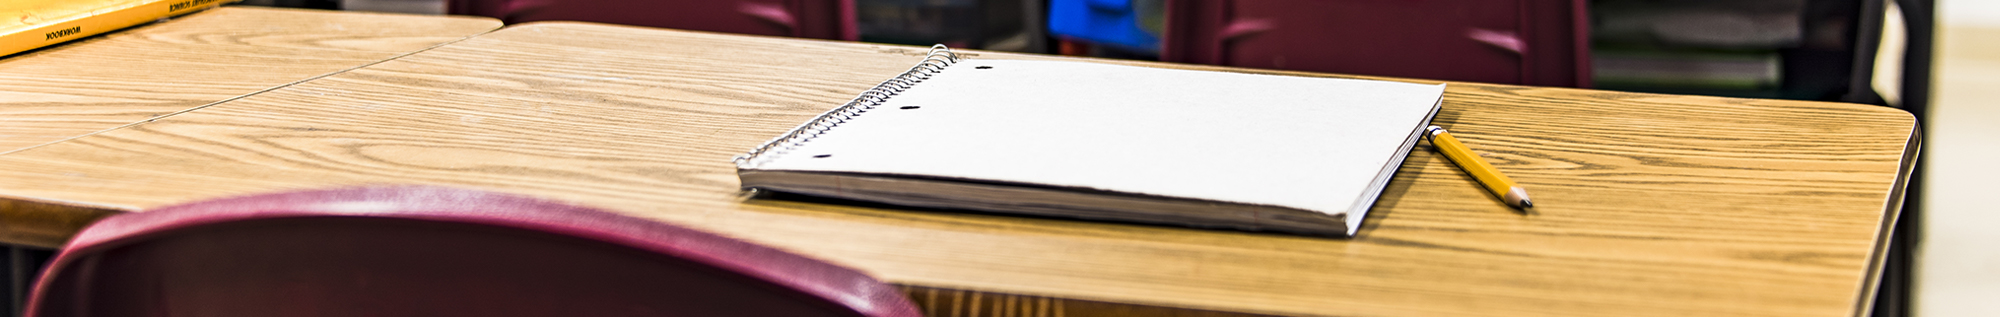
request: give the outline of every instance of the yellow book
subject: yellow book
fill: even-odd
[[[7,55],[136,25],[167,17],[198,11],[236,0],[0,0],[0,55]]]

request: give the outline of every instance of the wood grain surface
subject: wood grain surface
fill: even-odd
[[[225,7],[39,50],[0,57],[0,153],[83,135],[190,109],[261,90],[371,63],[496,29],[501,23],[489,18],[421,16],[244,7]]]
[[[767,199],[740,192],[729,159],[917,63],[924,48],[745,36],[573,23],[522,24],[424,52],[115,131],[0,156],[0,195],[18,202],[8,217],[61,213],[60,207],[123,212],[212,198],[282,190],[377,184],[443,184],[559,199],[718,232],[858,268],[933,302],[968,294],[1013,301],[1037,317],[1182,312],[1193,315],[1680,316],[1684,315],[1847,316],[1863,311],[1887,210],[1897,204],[1915,122],[1902,111],[1856,104],[1702,97],[1452,83],[1437,121],[1534,193],[1536,213],[1514,212],[1425,146],[1406,160],[1356,239],[1336,239]],[[991,317],[990,309],[932,303],[925,309]],[[1042,59],[1058,57],[972,52],[977,58]],[[1116,63],[1249,72],[1263,71],[1136,62]]]

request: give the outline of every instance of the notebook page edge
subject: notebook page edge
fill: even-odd
[[[1381,192],[1386,191],[1388,184],[1400,170],[1401,165],[1408,159],[1408,155],[1415,150],[1415,145],[1429,125],[1435,120],[1435,116],[1441,111],[1442,98],[1440,94],[1439,100],[1434,104],[1430,113],[1414,129],[1402,147],[1385,165],[1382,172],[1371,186],[1346,213],[1347,231],[1349,237],[1357,235],[1368,213],[1375,203],[1379,201]],[[1438,84],[1440,91],[1447,84]]]

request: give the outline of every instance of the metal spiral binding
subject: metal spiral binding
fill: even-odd
[[[940,44],[932,47],[924,60],[900,75],[885,81],[866,91],[842,106],[828,111],[803,124],[732,159],[733,163],[740,169],[749,168],[768,159],[758,160],[770,152],[796,147],[825,133],[831,129],[875,108],[888,100],[959,61],[960,57],[945,46]]]

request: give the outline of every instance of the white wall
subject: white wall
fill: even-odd
[[[1939,13],[1941,24],[1994,27],[2000,27],[2000,0],[1938,0]]]
[[[2000,204],[1993,199],[2000,193],[2000,146],[2000,88],[2000,45],[2000,0],[1938,0],[1940,18],[1935,93],[1928,123],[1931,135],[1922,151],[1928,166],[1923,195],[1924,236],[1917,253],[1914,311],[1920,316],[2000,316]]]

